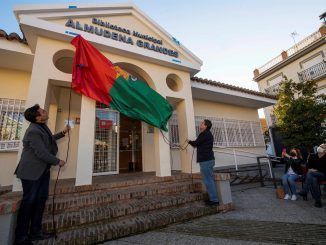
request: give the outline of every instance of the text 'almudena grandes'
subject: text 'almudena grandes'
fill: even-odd
[[[90,33],[117,41],[119,41],[127,44],[134,45],[134,43],[139,47],[157,52],[174,57],[178,58],[178,52],[158,45],[162,45],[162,40],[155,39],[154,37],[146,35],[133,31],[133,36],[143,39],[148,40],[149,42],[137,39],[135,43],[131,36],[131,32],[129,29],[118,27],[120,26],[110,24],[109,22],[105,22],[99,19],[93,18],[91,23],[101,26],[101,27],[96,26],[88,24],[82,24],[78,21],[75,21],[69,18],[65,25],[67,27]],[[116,31],[110,31],[105,28],[107,28]]]

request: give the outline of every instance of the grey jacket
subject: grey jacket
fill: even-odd
[[[53,136],[50,130],[45,124],[44,128],[40,125],[36,123],[31,123],[27,129],[24,136],[23,141],[23,149],[20,161],[16,169],[15,173],[18,178],[28,180],[35,180],[39,179],[44,172],[49,170],[52,165],[58,165],[60,160],[56,155],[59,150],[55,141],[65,136],[62,132],[54,135]],[[49,136],[52,135],[52,137]]]

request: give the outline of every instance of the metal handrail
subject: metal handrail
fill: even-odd
[[[286,51],[288,57],[289,57],[297,53],[309,45],[317,40],[319,40],[322,36],[320,32],[321,31],[316,31],[296,44],[294,45]],[[282,56],[283,55],[279,55],[269,61],[259,68],[258,69],[258,70],[260,74],[264,72],[274,66],[282,62],[283,61]]]
[[[283,56],[280,55],[276,56],[276,57],[269,61],[259,68],[258,69],[259,73],[261,73],[267,70],[277,64],[281,62],[282,62],[282,57]]]
[[[299,79],[302,81],[308,81],[316,79],[320,77],[321,77],[326,74],[326,62],[324,61],[321,62],[310,67],[300,72],[298,72]]]
[[[258,153],[254,152],[237,149],[238,148],[228,147],[219,146],[213,148],[213,151],[229,155],[233,155],[234,159],[234,165],[236,170],[238,170],[238,163],[237,158],[238,156],[242,157],[246,157],[251,158],[256,160],[258,156],[259,157],[266,157]],[[272,174],[270,161],[265,162],[269,165],[270,173],[270,174],[272,178]],[[250,156],[242,154],[237,154],[237,151],[240,152],[254,155],[255,156]],[[224,150],[226,149],[231,151],[233,152],[228,152]],[[232,166],[232,164],[228,165],[228,166]],[[173,148],[171,149],[175,149],[177,148]]]
[[[251,154],[254,154],[258,156],[259,156],[263,155],[261,154],[249,151],[242,150],[237,148],[231,147],[227,147],[217,146],[219,147],[213,147],[216,148],[220,149],[218,148],[223,149],[233,149],[237,151]]]
[[[316,31],[293,46],[286,51],[288,56],[289,56],[293,55],[306,47],[317,40],[322,37],[320,31]]]
[[[271,178],[272,178],[275,189],[277,188],[276,182],[275,180],[275,176],[273,171],[271,167],[271,158],[267,156],[259,156],[261,157],[257,157],[257,163],[259,171],[259,173],[261,177],[261,184],[262,188],[264,185],[264,181],[262,177],[261,164],[260,158],[261,159],[267,158],[268,159],[268,163],[271,176]]]
[[[272,170],[270,157],[266,156],[261,155],[263,154],[258,154],[258,153],[241,150],[236,149],[234,148],[220,147],[218,148],[227,149],[232,149],[233,152],[232,153],[223,151],[219,151],[225,154],[233,155],[234,157],[234,164],[236,171],[238,171],[238,167],[237,156],[241,156],[256,159],[261,159],[265,158],[268,159],[266,163],[268,164],[270,174],[271,178],[274,178],[274,175]],[[255,155],[256,156],[252,156],[236,154],[236,150],[240,151],[241,152],[247,153]],[[260,165],[260,162],[259,163]]]

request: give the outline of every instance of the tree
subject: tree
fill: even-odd
[[[316,96],[317,88],[316,81],[303,81],[296,84],[292,79],[288,80],[284,75],[279,91],[277,104],[274,108],[274,113],[276,117],[276,127],[279,131],[283,139],[286,146],[290,148],[304,148],[310,151],[314,145],[318,145],[324,142],[326,137],[325,119],[326,111],[326,98],[325,94]]]

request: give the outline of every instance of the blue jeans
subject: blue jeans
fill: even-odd
[[[49,182],[50,178],[50,171],[46,171],[38,180],[26,180],[22,179],[23,194],[23,198],[18,212],[16,229],[15,234],[15,238],[17,242],[22,241],[28,238],[28,234],[34,235],[38,235],[42,230],[42,219],[43,213],[45,206],[46,201],[48,197]]]
[[[295,195],[297,194],[296,189],[296,180],[300,178],[300,176],[295,174],[284,174],[282,177],[282,182],[285,193],[289,195],[295,194]]]
[[[208,193],[210,201],[214,202],[218,202],[217,192],[215,182],[213,176],[213,168],[215,164],[215,160],[208,160],[210,161],[200,162],[199,161],[200,166],[200,170],[203,178],[203,181],[206,187],[206,189]]]
[[[321,194],[319,185],[319,181],[324,180],[326,179],[326,175],[323,173],[318,171],[314,172],[310,172],[310,170],[307,174],[306,180],[306,184],[308,189],[311,192],[312,196],[315,200],[316,201],[320,202],[321,200]]]

